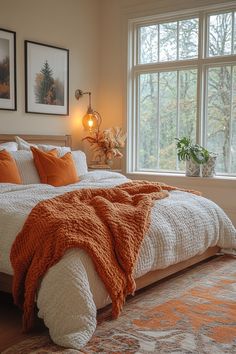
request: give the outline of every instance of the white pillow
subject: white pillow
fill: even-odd
[[[19,150],[15,152],[11,152],[12,157],[15,159],[20,175],[22,179],[22,184],[36,184],[41,183],[40,180],[38,173],[33,160],[33,156],[31,151]]]
[[[71,152],[71,148],[69,147],[64,147],[49,145],[44,145],[40,144],[36,146],[41,150],[45,152],[47,152],[53,149],[57,149],[58,155],[60,157],[64,155],[68,152]]]
[[[18,149],[18,144],[15,142],[8,142],[4,143],[1,143],[0,146],[0,150],[4,150],[4,149],[9,152],[12,151],[17,151]]]
[[[33,146],[33,147],[37,147],[37,145],[35,144],[28,143],[28,142],[21,138],[17,136],[15,136],[15,140],[18,145],[18,149],[21,150],[23,150],[30,151],[30,147]]]
[[[75,165],[78,176],[86,174],[88,172],[88,168],[87,164],[86,157],[85,153],[79,150],[77,151],[72,151],[72,155]]]
[[[19,150],[23,150],[30,151],[30,147],[32,146],[38,148],[43,151],[47,152],[51,150],[56,148],[58,152],[59,157],[63,156],[66,153],[71,151],[71,148],[69,147],[63,147],[51,145],[39,144],[33,144],[29,143],[23,139],[17,136],[15,136],[15,139],[18,144],[18,146]]]

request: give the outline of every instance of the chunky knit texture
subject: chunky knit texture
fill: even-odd
[[[41,279],[49,268],[61,259],[67,249],[79,247],[83,249],[91,256],[96,269],[104,284],[112,300],[113,306],[112,312],[114,318],[118,316],[127,295],[135,291],[135,285],[133,273],[140,247],[150,222],[150,213],[154,200],[166,198],[169,190],[177,190],[177,188],[161,184],[141,181],[124,183],[120,186],[108,189],[87,189],[70,192],[58,197],[41,202],[33,208],[27,219],[23,228],[16,238],[11,251],[11,260],[14,271],[13,295],[16,304],[23,308],[23,327],[26,332],[33,326],[34,305],[35,295]]]

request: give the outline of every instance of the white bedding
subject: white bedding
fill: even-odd
[[[135,273],[136,279],[151,270],[163,268],[202,253],[209,247],[218,246],[225,249],[236,249],[236,230],[221,208],[209,200],[189,193],[173,191],[168,198],[156,201],[151,213],[151,225],[142,245]],[[85,345],[91,337],[96,327],[96,309],[101,308],[110,302],[109,296],[95,270],[91,260],[83,250],[74,249],[67,252],[61,260],[47,272],[42,281],[38,294],[37,303],[39,310],[39,315],[48,327],[53,341],[62,346],[79,349]],[[9,274],[13,273],[9,258],[10,250],[15,237],[22,227],[30,211],[39,201],[57,196],[71,190],[83,188],[111,187],[126,182],[127,178],[119,174],[105,171],[92,171],[83,176],[78,184],[57,188],[47,185],[40,184],[32,185],[22,185],[0,184],[0,271]]]

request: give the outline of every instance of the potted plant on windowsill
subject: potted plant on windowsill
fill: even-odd
[[[179,138],[181,139],[176,138],[177,142],[176,144],[177,150],[177,154],[179,161],[186,161],[186,176],[197,177],[201,175],[204,177],[213,177],[215,173],[215,169],[216,155],[210,152],[205,148],[198,144],[193,144],[190,138],[186,137]],[[202,172],[200,167],[202,164]]]

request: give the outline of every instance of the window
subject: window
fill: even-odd
[[[189,136],[193,140],[205,146],[211,151],[217,153],[217,173],[223,175],[231,175],[236,176],[236,8],[211,12],[203,11],[182,16],[177,15],[148,20],[136,20],[131,22],[129,82],[129,152],[128,157],[129,171],[183,172],[185,168],[183,163],[179,163],[176,152],[176,137]]]

